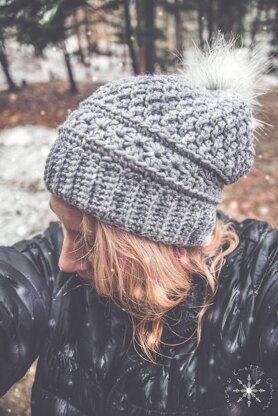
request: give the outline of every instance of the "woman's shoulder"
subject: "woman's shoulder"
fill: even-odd
[[[59,272],[58,261],[63,239],[62,231],[58,222],[51,222],[47,229],[43,232],[30,237],[30,238],[22,240],[10,246],[0,246],[0,277],[5,275],[8,273],[12,275],[14,280],[19,280],[24,278],[32,284],[32,280],[36,283],[35,285],[39,290],[43,290],[46,288],[51,288],[54,281]]]

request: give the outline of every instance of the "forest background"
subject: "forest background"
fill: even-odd
[[[277,177],[278,148],[277,143],[278,119],[278,0],[113,0],[109,1],[91,0],[0,0],[0,161],[1,165],[0,182],[1,205],[0,210],[1,244],[9,244],[43,230],[54,218],[48,208],[48,195],[43,184],[42,175],[45,158],[56,135],[56,128],[77,105],[80,101],[102,84],[125,75],[145,73],[172,73],[181,68],[181,58],[186,62],[192,52],[193,42],[205,50],[219,29],[228,39],[237,35],[237,45],[252,48],[259,45],[272,64],[262,81],[266,92],[260,99],[262,106],[260,117],[266,124],[264,131],[259,133],[256,143],[256,162],[250,173],[226,189],[220,208],[226,213],[239,221],[251,216],[278,226],[277,215],[278,202]],[[36,361],[24,377],[0,401],[0,415],[30,416],[30,396],[36,365]]]

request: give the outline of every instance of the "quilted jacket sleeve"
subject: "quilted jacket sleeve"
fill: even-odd
[[[257,293],[256,304],[256,323],[255,332],[256,336],[255,345],[257,345],[255,360],[256,362],[266,375],[272,379],[272,383],[275,387],[275,405],[278,405],[278,229],[269,229],[261,243],[260,254],[256,260],[256,270],[261,272],[261,276],[260,283],[256,289]]]
[[[62,239],[62,233],[58,223],[51,223],[48,229],[43,233],[29,240],[21,241],[10,247],[0,247],[0,397],[4,395],[14,383],[21,379],[39,354],[43,342],[48,320],[48,316],[51,303],[53,283],[58,272],[59,249]]]

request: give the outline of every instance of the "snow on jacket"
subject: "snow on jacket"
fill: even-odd
[[[164,346],[163,353],[166,357],[161,357],[157,366],[141,358],[132,346],[128,349],[131,323],[127,314],[107,299],[100,297],[91,286],[85,284],[77,274],[61,272],[58,267],[58,259],[62,244],[62,232],[59,223],[52,223],[44,233],[29,240],[20,242],[11,247],[0,247],[0,397],[6,393],[12,385],[22,378],[35,359],[39,357],[32,393],[32,416],[209,416],[278,415],[278,301],[277,252],[278,232],[266,223],[249,219],[235,225],[240,237],[240,243],[236,250],[229,255],[220,275],[217,293],[203,320],[201,344],[194,354],[189,354],[196,344],[196,336],[188,342],[174,347]],[[195,280],[196,286],[191,296],[169,313],[163,336],[164,342],[179,343],[182,339],[172,334],[167,324],[179,335],[190,336],[196,328],[196,307],[203,298],[203,280],[196,275]],[[218,216],[227,219],[219,210]]]

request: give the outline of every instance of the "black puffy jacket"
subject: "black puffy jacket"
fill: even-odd
[[[141,357],[133,348],[127,348],[131,324],[126,312],[98,295],[93,288],[87,285],[75,274],[62,273],[57,266],[62,242],[62,233],[58,223],[52,223],[45,233],[30,240],[20,242],[11,247],[0,247],[0,396],[4,395],[12,385],[22,378],[35,359],[39,358],[32,394],[32,416],[43,416],[209,416],[278,415],[278,299],[277,250],[278,232],[265,223],[249,219],[235,225],[240,237],[240,244],[228,258],[220,274],[217,293],[203,320],[201,342],[194,354],[189,354],[197,343],[195,336],[188,342],[175,347],[164,346],[163,353],[158,365],[152,364]],[[196,275],[194,292],[185,301],[169,313],[162,338],[167,342],[176,343],[183,341],[166,327],[168,323],[178,335],[190,336],[196,328],[196,307],[203,297],[203,281]]]

